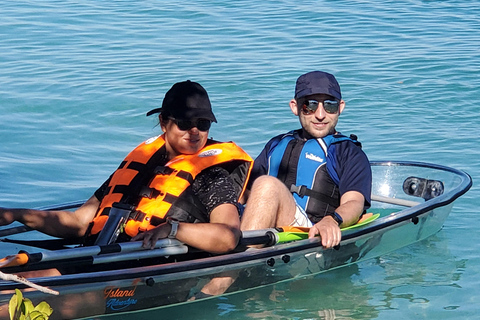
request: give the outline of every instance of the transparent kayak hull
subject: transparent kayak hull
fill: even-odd
[[[110,314],[118,314],[169,306],[186,302],[212,278],[232,276],[237,280],[224,293],[232,293],[303,277],[382,255],[426,238],[439,231],[447,218],[456,199],[469,190],[473,181],[467,173],[447,167],[424,163],[410,162],[372,162],[373,183],[372,187],[372,206],[369,212],[382,214],[379,218],[368,224],[342,232],[342,241],[338,248],[324,250],[317,239],[307,239],[236,253],[187,261],[127,269],[85,273],[30,279],[35,283],[59,291],[59,295],[55,296],[28,289],[17,283],[0,281],[0,299],[3,304],[8,303],[15,288],[22,288],[25,296],[35,302],[47,301],[55,311],[51,318],[77,318]]]

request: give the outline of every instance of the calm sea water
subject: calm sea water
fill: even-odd
[[[234,140],[255,157],[270,136],[298,127],[297,119],[290,113],[287,103],[292,96],[296,78],[302,73],[318,69],[334,73],[341,84],[347,107],[340,119],[339,131],[357,134],[371,160],[411,160],[438,163],[467,171],[475,179],[473,188],[457,202],[443,229],[431,238],[379,258],[303,280],[290,282],[203,302],[162,310],[148,316],[171,318],[212,319],[474,319],[480,310],[480,274],[478,221],[480,153],[476,137],[480,129],[480,2],[464,0],[436,1],[403,0],[395,1],[352,0],[341,1],[221,1],[215,0],[192,2],[168,1],[81,1],[63,0],[27,1],[0,1],[0,205],[16,207],[33,207],[88,198],[135,145],[160,131],[154,119],[145,117],[145,112],[161,104],[164,93],[176,82],[188,79],[200,82],[209,92],[219,123],[212,126],[211,135],[219,140]]]

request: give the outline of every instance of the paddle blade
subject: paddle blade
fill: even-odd
[[[310,228],[309,227],[291,226],[281,226],[283,227],[278,228],[282,230],[282,232],[304,232],[308,233]]]
[[[370,219],[373,215],[373,213],[366,213],[358,220],[357,224],[360,224]]]
[[[340,229],[343,231],[343,230],[347,230],[363,226],[372,222],[377,219],[380,215],[379,213],[374,214],[372,213],[366,213],[357,223],[348,227]]]
[[[0,268],[2,268],[14,266],[19,266],[24,265],[29,262],[29,258],[28,254],[24,253],[19,253],[19,254],[8,256],[0,260]]]
[[[277,241],[277,245],[278,243],[282,243],[289,242],[299,240],[303,240],[308,238],[308,232],[281,232],[277,234],[276,233]]]
[[[278,228],[278,229],[282,231],[276,234],[278,241],[277,243],[283,243],[298,240],[302,240],[308,238],[309,227],[289,226],[283,226]],[[343,228],[340,230],[347,230],[363,226],[377,219],[380,215],[379,213],[375,214],[371,213],[366,213],[361,217],[357,223],[348,227]]]

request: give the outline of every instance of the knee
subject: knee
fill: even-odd
[[[286,188],[284,184],[278,179],[276,177],[265,175],[258,177],[253,184],[251,189],[252,193],[258,194],[269,195],[280,194],[278,193],[282,191],[281,190]]]
[[[259,177],[253,182],[252,189],[258,189],[275,188],[280,183],[281,183],[278,179],[272,176],[264,175]]]

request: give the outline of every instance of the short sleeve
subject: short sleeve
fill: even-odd
[[[219,205],[229,203],[236,205],[237,203],[237,197],[234,183],[227,170],[220,167],[213,167],[204,170],[197,176],[192,185],[192,190],[207,210],[208,215]]]
[[[337,144],[335,145],[336,149],[336,159],[334,160],[336,163],[336,169],[339,180],[339,190],[341,195],[349,191],[356,191],[361,193],[365,199],[365,209],[370,208],[371,198],[372,176],[370,163],[366,155],[360,147],[349,141],[350,142]]]
[[[101,202],[103,199],[105,195],[105,192],[108,187],[109,184],[112,177],[112,175],[94,192],[94,196]]]

